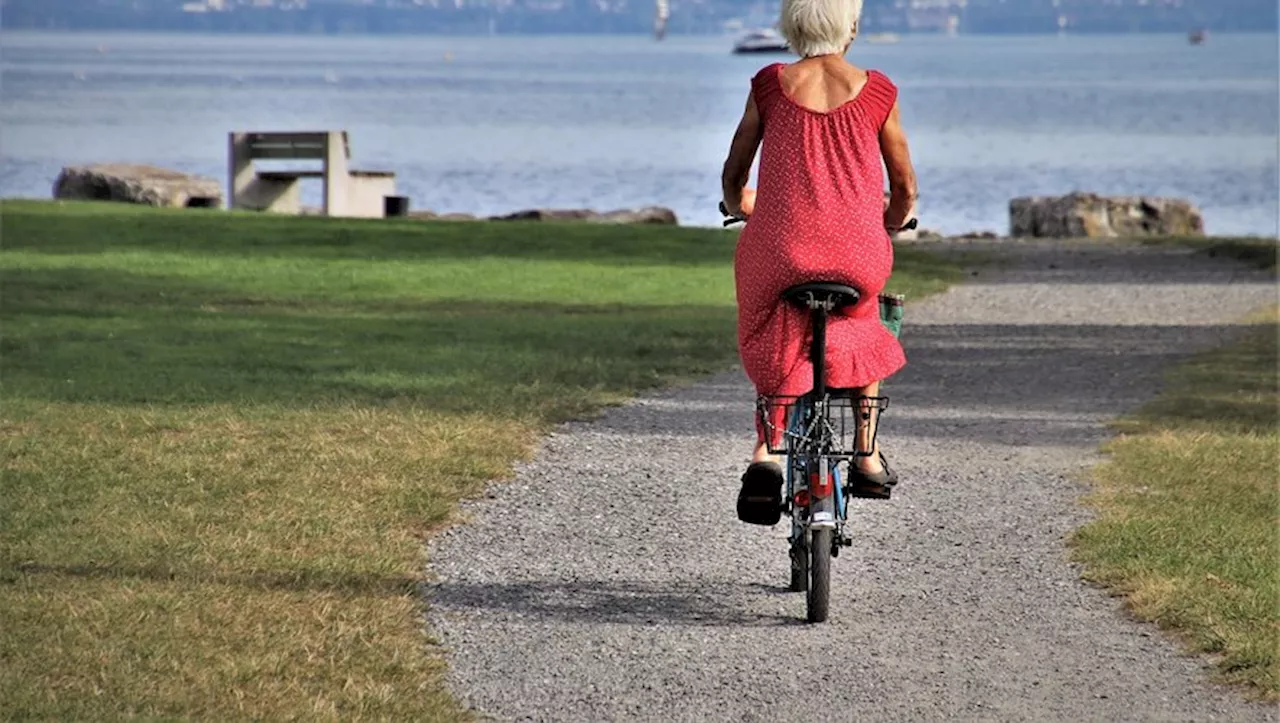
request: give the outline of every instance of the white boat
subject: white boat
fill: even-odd
[[[891,44],[899,42],[900,38],[897,34],[891,33],[873,33],[865,36],[865,42],[869,44]]]
[[[733,49],[733,53],[789,53],[790,49],[785,40],[778,32],[770,28],[761,28],[749,31],[736,42]]]

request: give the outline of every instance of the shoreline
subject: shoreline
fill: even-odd
[[[685,220],[674,210],[656,203],[626,208],[610,209],[555,207],[525,208],[490,214],[429,209],[410,209],[406,215],[377,218],[331,217],[323,215],[318,207],[304,207],[303,214],[287,214],[264,211],[256,212],[283,218],[301,217],[312,218],[330,218],[337,221],[364,220],[401,220],[423,222],[510,222],[514,221],[588,224],[599,225],[659,225],[683,229],[721,230],[728,232],[740,231],[742,225],[724,226],[722,222],[703,223]],[[988,228],[955,232],[936,229],[923,225],[914,233],[894,237],[893,242],[899,245],[927,245],[939,242],[980,243],[994,241],[1015,241],[1051,238],[1087,238],[1095,242],[1142,240],[1145,236],[1072,236],[1050,237],[1011,234],[1007,223],[1001,232]],[[0,196],[0,204],[11,202],[57,203],[64,202],[93,202],[152,208],[156,207],[111,200],[71,199],[30,196]],[[1218,233],[1205,229],[1203,238],[1208,239],[1280,242],[1280,229],[1275,232]],[[654,212],[668,212],[675,222],[655,221],[617,220],[617,217],[632,215],[641,217]],[[214,208],[194,208],[173,210],[220,211],[225,212],[231,210],[224,207]],[[1180,234],[1149,236],[1156,239],[1180,237]],[[253,215],[254,211],[241,209],[235,213]]]
[[[651,28],[638,28],[608,32],[603,30],[546,32],[481,32],[447,33],[422,31],[338,32],[227,30],[160,28],[76,28],[12,27],[0,23],[0,31],[11,37],[15,35],[42,36],[112,35],[123,36],[207,36],[217,38],[240,36],[253,38],[274,37],[341,39],[403,38],[464,39],[491,41],[514,38],[609,38],[634,38],[659,46],[670,41],[736,38],[741,32],[737,30],[694,32],[668,32],[663,41],[655,41]],[[1041,31],[962,33],[953,36],[940,32],[918,32],[897,28],[866,28],[867,35],[892,34],[898,36],[897,44],[919,42],[945,42],[988,41],[994,39],[1019,39],[1042,40],[1046,38],[1107,39],[1130,37],[1176,38],[1183,43],[1187,43],[1187,30],[1132,31],[1120,29],[1061,32]],[[1280,36],[1279,29],[1239,29],[1225,30],[1208,27],[1210,45],[1216,39],[1244,36]]]

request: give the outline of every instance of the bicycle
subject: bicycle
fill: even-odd
[[[825,353],[827,315],[860,301],[861,292],[848,285],[822,280],[789,287],[782,295],[786,301],[809,310],[812,330],[810,357],[813,368],[812,391],[800,396],[759,396],[755,407],[770,455],[785,455],[785,492],[779,512],[790,517],[790,591],[806,593],[806,619],[812,623],[825,622],[829,613],[831,561],[853,541],[846,531],[849,498],[855,495],[841,483],[840,464],[847,468],[857,458],[873,455],[880,414],[888,408],[888,396],[854,396],[852,389],[828,389],[825,379]],[[881,319],[896,335],[901,319],[902,296],[880,294]],[[720,208],[726,226],[746,220],[729,215],[722,201]],[[916,229],[917,220],[912,218],[902,230]]]

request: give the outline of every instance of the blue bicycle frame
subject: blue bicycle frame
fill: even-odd
[[[810,415],[811,406],[809,397],[802,397],[792,408],[787,424],[788,452],[785,466],[786,472],[786,503],[791,512],[792,527],[790,539],[793,544],[804,537],[805,529],[809,522],[808,516],[801,520],[796,508],[796,498],[801,489],[807,490],[807,452],[796,454],[801,451],[794,448],[795,440],[805,438],[805,421]],[[844,524],[847,520],[847,503],[840,477],[839,468],[840,457],[827,458],[831,477],[836,515],[835,525],[838,537],[842,535]],[[803,488],[798,483],[803,481]]]

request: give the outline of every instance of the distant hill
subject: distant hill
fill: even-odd
[[[499,34],[538,33],[648,33],[652,28],[655,0],[0,0],[0,29],[131,30],[332,34],[342,33]],[[1047,33],[1186,32],[1192,30],[1277,32],[1277,0],[966,0],[865,0],[863,27],[866,32],[928,33],[952,31],[973,34],[1002,33]],[[777,11],[777,0],[670,0],[670,33],[717,33],[738,27],[771,22]]]

